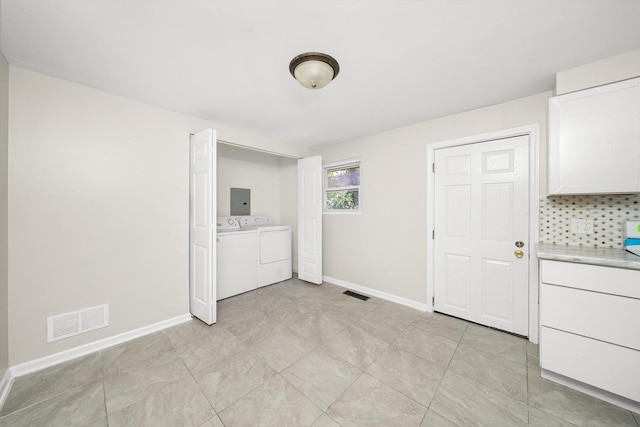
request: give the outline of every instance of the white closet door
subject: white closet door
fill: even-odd
[[[322,190],[322,156],[315,156],[298,160],[298,277],[302,280],[317,284],[322,284]]]
[[[209,325],[215,323],[217,315],[216,310],[216,228],[214,219],[216,214],[216,130],[208,129],[190,137],[190,203],[189,246],[190,250],[189,259],[189,297],[191,314]]]
[[[528,135],[436,150],[435,159],[435,258],[435,310],[475,322],[523,335],[528,335],[529,237],[529,144]]]

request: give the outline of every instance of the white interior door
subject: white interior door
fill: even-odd
[[[529,234],[529,136],[520,136],[510,138],[435,150],[435,269],[434,310],[521,335],[528,335]]]
[[[208,129],[191,136],[190,141],[190,203],[189,246],[190,250],[189,259],[189,293],[190,311],[192,315],[210,325],[216,322],[216,234],[217,230],[215,225],[216,201],[216,130]]]
[[[322,284],[322,190],[322,156],[315,156],[298,160],[298,277],[302,280],[317,284]]]

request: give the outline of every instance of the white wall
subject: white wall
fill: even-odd
[[[428,233],[426,225],[427,161],[427,144],[457,138],[510,128],[539,123],[541,135],[541,157],[546,159],[546,137],[547,105],[551,92],[545,93],[477,110],[420,123],[340,144],[318,148],[313,152],[322,156],[325,163],[354,158],[361,158],[361,215],[325,214],[323,220],[323,273],[327,276],[425,304],[427,303],[427,289],[426,252]],[[540,181],[544,184],[544,172]]]
[[[218,143],[218,164],[217,207],[218,216],[230,216],[230,188],[246,188],[251,190],[251,215],[270,216],[275,222],[279,222],[280,216],[280,187],[279,183],[280,169],[279,157],[272,155]]]
[[[188,313],[188,135],[209,127],[217,128],[219,139],[270,151],[278,151],[288,155],[304,155],[304,150],[243,131],[153,107],[76,84],[9,66],[9,158],[8,180],[9,260],[8,298],[10,302],[9,325],[9,362],[11,366]],[[46,344],[46,316],[105,303],[110,303],[110,327],[52,343]]]
[[[556,73],[556,94],[558,95],[610,83],[640,76],[640,50],[635,50],[626,53],[563,71]]]
[[[0,52],[0,381],[9,366],[8,341],[8,245],[7,241],[8,229],[8,197],[7,193],[8,189],[8,100],[9,66],[2,52]]]

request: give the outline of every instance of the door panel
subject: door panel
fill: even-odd
[[[190,310],[191,314],[210,325],[216,322],[216,233],[214,218],[216,210],[216,132],[212,129],[208,129],[190,137],[190,205],[189,244],[190,248],[189,294]]]
[[[470,307],[471,257],[453,254],[445,254],[445,275],[444,279],[448,286],[444,289],[445,293],[445,306],[453,308],[457,310],[469,312]]]
[[[529,136],[516,137],[436,150],[435,167],[435,310],[472,321],[523,335],[528,335],[528,249],[529,153]],[[515,250],[523,250],[523,258],[516,258]],[[526,243],[524,248],[515,247],[517,240]]]
[[[322,160],[321,156],[316,156],[298,160],[298,167],[298,277],[302,280],[317,284],[322,284],[322,190]]]

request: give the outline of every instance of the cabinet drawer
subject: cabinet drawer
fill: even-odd
[[[541,327],[541,367],[545,369],[585,383],[627,398],[636,401],[640,401],[640,352],[611,344],[548,328]]]
[[[546,284],[541,285],[540,319],[542,325],[616,344],[640,350],[640,300],[636,299]]]
[[[583,289],[636,298],[640,298],[640,270],[635,270],[600,266],[558,261],[541,260],[541,282],[575,288]]]

